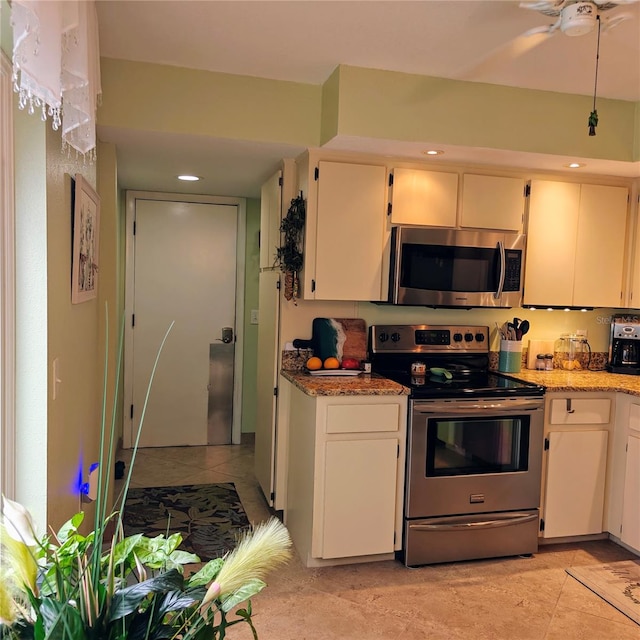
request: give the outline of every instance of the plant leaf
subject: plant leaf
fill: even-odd
[[[201,586],[210,583],[218,574],[224,563],[224,558],[216,558],[211,560],[206,564],[197,572],[188,578],[187,583],[189,587]]]
[[[107,619],[110,622],[121,618],[133,612],[149,593],[164,593],[175,590],[182,590],[184,582],[182,575],[176,570],[171,570],[140,583],[132,585],[116,592],[112,600],[110,610]]]
[[[171,553],[168,560],[177,565],[194,564],[200,562],[200,558],[195,554],[180,550],[176,550]]]
[[[228,612],[239,604],[247,600],[261,591],[266,585],[266,583],[258,579],[252,579],[237,590],[222,602],[220,609],[225,612]]]
[[[80,525],[84,519],[84,512],[78,512],[70,519],[62,525],[57,534],[57,538],[61,544],[65,542],[69,537],[71,533],[76,533]]]
[[[167,613],[174,611],[181,611],[201,602],[206,592],[205,588],[199,588],[183,592],[181,591],[172,591],[165,594],[163,599],[157,610],[157,615],[162,618]]]
[[[40,604],[39,611],[42,620],[45,637],[50,640],[64,640],[70,638],[74,640],[82,640],[86,638],[84,626],[78,610],[67,602],[61,602],[55,599],[49,598],[43,598]]]

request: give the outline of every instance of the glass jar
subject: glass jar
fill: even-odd
[[[553,354],[545,354],[544,356],[545,370],[548,371],[552,371],[554,367],[553,360]]]
[[[559,339],[555,342],[554,348],[558,367],[565,370],[581,370],[583,367],[583,354],[586,353],[584,335],[566,333],[561,335]]]
[[[539,371],[544,370],[545,370],[545,358],[544,354],[538,354],[536,357],[535,365],[535,369]]]

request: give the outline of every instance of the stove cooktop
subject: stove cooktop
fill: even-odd
[[[489,327],[464,325],[375,325],[370,327],[369,346],[373,371],[411,389],[411,398],[452,398],[456,397],[543,396],[545,390],[543,386],[518,380],[506,375],[489,371]],[[453,375],[451,379],[430,373],[431,368],[445,369]],[[426,375],[413,375],[416,363],[420,363],[426,371]]]
[[[426,376],[415,376],[408,372],[402,371],[378,371],[379,374],[411,389],[410,398],[444,398],[467,397],[473,396],[482,397],[524,396],[537,397],[544,395],[544,387],[491,372],[475,374],[469,376],[447,380],[439,375],[430,375],[428,371]]]

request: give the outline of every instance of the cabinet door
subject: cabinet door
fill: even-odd
[[[260,320],[258,328],[255,441],[254,471],[269,506],[273,506],[275,486],[276,404],[277,400],[274,390],[278,385],[279,341],[278,336],[279,314],[279,294],[280,272],[270,270],[259,273],[259,306]]]
[[[386,229],[386,168],[382,166],[363,165],[329,162],[320,162],[318,185],[315,272],[315,292],[305,291],[305,295],[317,300],[379,301],[383,299],[382,268]]]
[[[463,178],[463,187],[460,226],[472,228],[494,229],[512,231],[521,231],[523,224],[525,198],[524,194],[525,182],[522,178],[465,174]]]
[[[640,437],[629,436],[627,442],[627,449],[624,490],[622,524],[621,541],[640,552]]]
[[[393,184],[391,192],[391,223],[396,224],[423,225],[445,227],[456,227],[456,220],[458,181],[458,175],[454,173],[439,172],[398,168],[394,168],[393,173]]]
[[[282,171],[278,171],[261,188],[260,246],[260,268],[268,268],[273,267],[276,259],[277,249],[280,245],[280,232],[282,197],[281,183],[282,177]]]
[[[333,558],[390,553],[394,551],[394,540],[399,439],[394,439],[330,441],[326,443],[322,541],[322,558]]]
[[[603,529],[603,519],[607,442],[608,432],[604,430],[577,431],[553,431],[548,434],[549,446],[548,454],[544,513],[543,517],[545,525],[543,536],[548,538],[601,533]]]
[[[570,306],[573,298],[575,257],[580,197],[580,184],[535,180],[531,184],[531,189],[527,229],[527,241],[523,304],[528,305],[559,306]]]
[[[573,306],[608,307],[621,306],[622,294],[628,198],[628,189],[621,187],[582,184],[581,188],[579,221],[577,233]]]

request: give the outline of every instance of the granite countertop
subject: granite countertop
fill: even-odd
[[[540,372],[534,370],[522,369],[519,373],[509,374],[510,377],[544,386],[548,392],[621,392],[640,397],[640,376],[610,373],[605,371],[566,371],[558,369]],[[376,374],[362,374],[351,377],[333,376],[315,377],[304,371],[282,370],[282,375],[306,394],[312,396],[384,395],[408,395],[411,391],[406,387]]]
[[[605,371],[568,371],[557,369],[550,371],[539,371],[524,369],[520,372],[508,375],[517,379],[542,385],[550,392],[563,391],[577,391],[586,392],[590,391],[603,392],[623,392],[632,395],[640,396],[640,376],[610,373]]]
[[[410,391],[406,387],[376,374],[362,374],[355,376],[346,377],[340,376],[330,376],[316,377],[302,371],[282,370],[281,374],[306,394],[312,396],[349,396],[372,395],[382,396],[395,395],[408,395]]]

